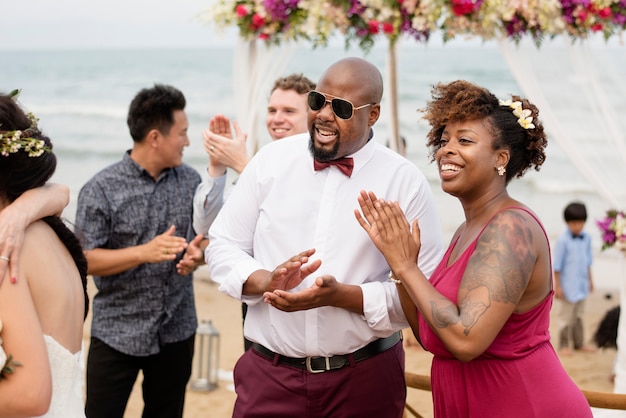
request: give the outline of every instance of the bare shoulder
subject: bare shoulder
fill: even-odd
[[[30,281],[36,280],[40,277],[47,278],[46,281],[53,276],[59,276],[59,280],[63,280],[68,277],[72,277],[77,270],[69,252],[52,228],[41,220],[30,225],[26,230],[23,244],[20,256],[20,268]]]
[[[40,220],[33,223],[26,228],[22,250],[22,259],[31,259],[35,257],[41,256],[45,257],[47,252],[48,253],[55,250],[60,243],[60,241],[50,226],[42,220]]]
[[[53,337],[59,343],[72,352],[77,352],[81,347],[84,312],[84,297],[82,283],[79,271],[69,251],[51,227],[43,221],[38,221],[29,226],[26,231],[24,242],[20,256],[20,273],[28,283],[34,304],[41,322],[41,327],[44,333]]]

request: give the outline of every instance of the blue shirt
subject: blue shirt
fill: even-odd
[[[176,228],[175,235],[185,237],[188,241],[195,236],[192,226],[192,204],[195,190],[201,181],[200,175],[188,165],[167,169],[156,180],[145,170],[130,158],[128,151],[122,160],[100,171],[82,187],[77,201],[76,231],[86,251],[95,248],[118,249],[144,244],[165,231],[173,224]],[[111,347],[128,355],[145,356],[159,353],[161,344],[181,341],[192,336],[197,328],[197,322],[192,281],[192,275],[180,276],[176,270],[177,260],[151,264],[143,264],[118,274],[103,277],[93,276],[98,291],[93,300],[93,314],[91,335],[101,340]]]
[[[589,294],[590,290],[590,285],[589,270],[592,263],[591,238],[586,232],[582,231],[579,237],[574,237],[569,229],[560,235],[557,240],[553,255],[553,270],[560,273],[560,284],[564,294],[565,299],[571,303],[575,303],[586,298]]]

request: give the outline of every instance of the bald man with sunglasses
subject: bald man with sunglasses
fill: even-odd
[[[308,94],[308,132],[268,144],[251,159],[209,232],[210,243],[205,254],[212,279],[219,283],[221,291],[250,305],[243,334],[254,343],[236,363],[234,374],[237,397],[232,417],[401,417],[405,406],[404,354],[399,331],[408,326],[395,285],[388,279],[389,267],[353,216],[360,190],[371,190],[386,200],[398,201],[409,219],[419,219],[422,241],[418,264],[430,274],[441,257],[443,244],[433,196],[426,178],[412,163],[375,140],[373,128],[379,117],[383,87],[382,76],[373,64],[358,58],[345,58],[331,65],[321,77],[315,90]]]

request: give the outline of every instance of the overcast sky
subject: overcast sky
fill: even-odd
[[[0,26],[0,50],[80,49],[193,48],[223,45],[229,47],[235,44],[238,32],[234,26],[225,33],[221,33],[210,23],[200,21],[199,15],[208,10],[218,0],[105,0],[1,0],[0,15],[2,19]],[[430,45],[441,44],[440,36],[435,36],[429,41]],[[341,37],[331,41],[331,45],[344,45]],[[476,39],[470,43],[479,44],[480,40]],[[466,45],[466,39],[461,44]]]
[[[5,0],[0,8],[2,23],[0,27],[0,49],[55,49],[175,47],[203,47],[232,42],[233,34],[224,36],[218,34],[212,26],[197,21],[197,15],[211,7],[215,0],[108,0],[104,1],[66,0]]]
[[[217,0],[63,0],[1,0],[0,15],[2,19],[0,26],[0,50],[76,49],[123,48],[186,48],[209,47],[220,45],[233,46],[238,33],[234,27],[224,34],[220,33],[209,23],[200,21],[199,15],[209,9]],[[433,36],[428,45],[436,45],[441,43],[441,36]],[[450,42],[450,44],[468,45],[466,38]],[[481,44],[480,40],[474,38],[470,44]],[[611,44],[618,43],[612,38]]]

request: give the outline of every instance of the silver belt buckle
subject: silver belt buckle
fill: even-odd
[[[329,357],[324,357],[325,361],[325,369],[313,370],[311,366],[311,359],[314,358],[320,358],[318,357],[306,357],[305,362],[307,371],[311,373],[321,373],[330,370],[330,364]]]

